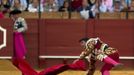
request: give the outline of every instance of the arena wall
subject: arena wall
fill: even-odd
[[[71,63],[74,59],[52,59],[47,59],[39,58],[39,56],[79,56],[79,55],[82,50],[78,42],[79,39],[83,37],[99,37],[105,42],[111,46],[116,48],[119,50],[120,56],[125,56],[130,57],[134,56],[134,20],[89,20],[71,19],[26,19],[26,20],[28,24],[28,28],[29,30],[25,33],[24,34],[25,41],[28,53],[27,54],[26,58],[32,66],[47,67],[58,64],[65,63]],[[12,21],[8,19],[5,19],[0,21],[0,25],[6,28],[8,32],[8,46],[0,51],[0,56],[12,56],[13,52],[12,31],[12,27],[13,23]],[[134,60],[127,59],[123,59],[120,61],[124,63],[126,67],[134,67],[133,62],[134,64]],[[0,39],[2,38],[1,36]]]

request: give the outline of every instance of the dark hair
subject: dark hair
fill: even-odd
[[[120,3],[122,2],[118,1],[113,2],[115,3],[122,4]]]
[[[88,4],[91,6],[92,6],[98,1],[95,0],[94,4],[93,2],[92,4],[91,0],[88,0]]]
[[[6,5],[3,5],[4,8],[9,9],[10,9],[10,5],[4,4]]]
[[[21,10],[16,9],[14,10],[13,10],[9,13],[9,17],[11,17],[11,15],[21,14],[22,13]]]
[[[79,42],[84,41],[86,42],[90,39],[87,37],[83,38],[82,37],[79,41]]]
[[[10,15],[21,14],[22,13],[21,10],[16,9],[14,10],[13,10],[9,13]]]

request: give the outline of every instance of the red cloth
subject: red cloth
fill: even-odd
[[[53,66],[49,68],[45,69],[38,74],[41,75],[56,75],[62,72],[70,69],[73,70],[84,70],[85,71],[87,66],[84,60],[80,60],[76,62],[75,63],[66,65],[67,64],[61,64],[54,66]]]
[[[60,73],[69,69],[68,65],[62,64],[54,66],[53,66],[49,68],[45,69],[38,74],[40,75],[56,75]]]
[[[22,33],[18,32],[14,32],[14,36],[13,34],[14,38],[14,54],[13,58],[18,58],[23,59],[23,58],[25,55],[27,51],[26,50],[26,49],[23,37]]]
[[[58,64],[60,65],[53,66],[49,68],[45,69],[38,74],[35,70],[31,67],[30,66],[24,59],[19,59],[21,58],[17,59],[19,58],[13,58],[13,63],[19,70],[20,68],[20,70],[23,74],[24,75],[56,75],[60,73],[69,69],[76,70],[86,70],[86,66],[87,68],[85,61],[84,60],[80,60],[72,64],[67,64],[69,65],[63,64]]]
[[[23,75],[38,75],[38,73],[27,63],[24,59],[20,59],[14,58],[13,60],[13,64],[21,71]]]
[[[2,12],[0,12],[0,19],[3,19],[4,17],[4,16]]]
[[[87,65],[85,61],[84,60],[80,60],[72,64],[69,64],[69,69],[76,70],[81,70],[85,71],[87,69]]]

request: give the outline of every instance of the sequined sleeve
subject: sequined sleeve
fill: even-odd
[[[86,50],[82,51],[82,53],[80,55],[80,59],[86,58],[85,57],[89,54],[91,53],[87,50]]]
[[[87,43],[85,47],[84,51],[82,51],[82,53],[80,55],[80,59],[82,59],[89,55],[92,51],[94,49],[94,45],[90,43]]]

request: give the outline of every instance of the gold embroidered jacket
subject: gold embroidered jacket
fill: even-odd
[[[80,54],[80,59],[82,59],[86,57],[87,56],[89,56],[90,59],[91,55],[93,57],[96,59],[101,60],[106,57],[106,56],[111,54],[117,52],[117,49],[110,47],[98,38],[90,38],[86,43],[84,51]]]

